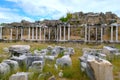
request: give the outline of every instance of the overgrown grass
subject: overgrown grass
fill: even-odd
[[[48,72],[52,75],[56,75],[54,76],[58,79],[56,80],[60,80],[62,79],[58,77],[58,74],[60,70],[63,70],[63,79],[66,80],[89,80],[89,79],[86,75],[85,73],[81,72],[80,67],[80,62],[78,58],[81,56],[82,56],[82,48],[86,48],[84,47],[91,48],[101,48],[105,45],[113,45],[118,48],[120,49],[120,45],[116,44],[87,44],[71,43],[41,43],[37,42],[39,43],[33,42],[16,42],[12,43],[12,42],[10,43],[0,43],[0,53],[1,57],[3,55],[8,55],[7,53],[3,52],[3,49],[4,47],[8,47],[12,45],[20,44],[29,45],[31,46],[31,50],[29,51],[33,52],[36,49],[40,50],[46,48],[47,48],[48,45],[55,46],[55,45],[60,46],[69,47],[73,47],[75,51],[75,53],[72,57],[71,55],[72,61],[72,67],[58,67],[58,70],[55,70],[54,63],[55,65],[55,61],[50,61],[46,60],[45,65],[43,71],[44,74],[48,74]],[[119,59],[115,59],[110,62],[113,64],[113,72],[115,76],[117,72],[120,72],[120,57]],[[51,76],[49,75],[41,75],[40,73],[38,74],[34,74],[30,77],[33,77],[29,80],[45,80],[46,78],[46,80]],[[11,74],[10,75],[6,75],[3,80],[8,80],[8,78]],[[1,59],[0,57],[0,61],[4,60],[5,59],[9,57],[2,57]],[[24,68],[18,71],[22,71],[20,72],[25,71],[26,71],[25,67],[22,67]],[[62,53],[58,56],[60,57],[64,54]]]

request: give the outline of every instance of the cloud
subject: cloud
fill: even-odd
[[[27,14],[33,16],[39,16],[44,17],[49,15],[51,19],[52,18],[55,18],[55,16],[58,17],[65,15],[66,12],[67,14],[67,10],[72,8],[68,7],[70,6],[65,5],[60,1],[62,0],[36,0],[32,1],[28,0],[16,0],[15,3]],[[8,1],[13,1],[14,3],[14,0],[10,0]]]
[[[7,0],[5,1],[14,2],[12,3],[16,4],[16,9],[12,10],[9,11],[9,8],[8,11],[12,16],[14,15],[18,17],[18,18],[14,17],[17,18],[15,19],[19,21],[20,19],[25,18],[29,20],[33,20],[32,19],[27,17],[21,16],[20,16],[18,8],[22,10],[26,15],[31,16],[33,19],[38,18],[36,19],[41,18],[38,20],[49,19],[58,19],[63,16],[65,16],[68,11],[71,12],[77,12],[81,11],[86,12],[103,12],[112,11],[112,12],[117,14],[120,15],[119,13],[120,9],[119,6],[120,0]],[[8,15],[6,18],[10,18]],[[16,15],[17,10],[18,12]],[[5,11],[6,12],[7,12],[7,10]],[[5,13],[6,14],[7,16],[7,13]],[[1,15],[3,15],[2,13]],[[19,20],[17,19],[19,18]],[[13,12],[15,13],[12,13]]]
[[[28,17],[19,15],[19,14],[16,13],[20,11],[16,9],[4,8],[0,7],[0,23],[4,23],[4,22],[8,23],[13,22],[19,22],[24,19],[25,20],[34,21],[34,20]]]

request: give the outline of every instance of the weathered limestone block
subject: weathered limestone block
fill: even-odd
[[[11,56],[19,56],[29,52],[30,48],[30,46],[28,45],[13,45],[9,47],[9,52],[11,52]]]
[[[11,72],[16,71],[19,69],[19,65],[17,61],[9,60],[4,60],[3,62],[9,65],[10,67],[10,71],[13,71]]]
[[[48,50],[46,49],[44,49],[40,51],[38,50],[34,50],[34,55],[39,56],[45,56],[47,54]]]
[[[43,61],[36,61],[32,62],[32,64],[29,68],[29,70],[34,72],[37,73],[42,72],[44,64]]]
[[[21,72],[19,73],[14,74],[8,79],[11,80],[28,80],[28,73]]]
[[[11,57],[11,60],[17,61],[20,67],[27,64],[27,56],[23,55],[22,55],[18,57],[15,57],[17,56]]]
[[[90,60],[92,61],[88,61],[89,66],[90,66],[94,73],[93,72],[95,79],[96,80],[113,80],[113,75],[112,71],[113,67],[111,63],[106,60],[99,61],[95,60]]]
[[[104,46],[103,49],[103,53],[107,55],[109,59],[114,59],[116,57],[120,56],[120,54],[119,49],[112,47],[108,46]]]
[[[66,55],[62,57],[57,59],[56,62],[57,65],[66,66],[71,66],[72,65],[72,61],[69,55]]]
[[[55,60],[55,57],[54,56],[46,55],[45,58],[46,60],[53,61]]]
[[[52,46],[48,46],[47,49],[50,53],[53,49],[53,47]]]
[[[74,53],[75,53],[73,48],[67,48],[64,53],[64,55],[71,55],[69,56],[74,55]]]
[[[2,62],[1,64],[0,62],[0,75],[4,75],[10,72],[10,66],[6,63]]]
[[[53,49],[51,53],[51,55],[57,57],[58,55],[57,50],[55,49]]]
[[[27,56],[27,68],[32,65],[32,62],[37,61],[43,61],[44,64],[44,57],[42,56]]]
[[[9,50],[6,46],[4,49],[3,47],[3,51],[7,53],[9,52]]]
[[[47,79],[50,80],[56,80],[55,76],[54,75],[49,78]]]
[[[75,52],[73,48],[68,48],[68,51],[69,55],[73,55]]]

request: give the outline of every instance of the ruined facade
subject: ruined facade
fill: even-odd
[[[6,24],[6,25],[0,27],[0,39],[7,40],[20,40],[37,41],[76,41],[93,42],[108,42],[106,41],[113,42],[119,42],[120,38],[120,32],[119,34],[120,28],[119,29],[120,23],[120,18],[116,15],[110,12],[102,13],[89,13],[77,12],[72,14],[72,18],[67,21],[69,22],[63,23],[62,21],[58,20],[51,20],[37,21],[33,23],[26,21],[24,21],[24,20],[19,23],[15,23],[15,22],[10,24]]]

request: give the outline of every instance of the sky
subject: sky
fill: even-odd
[[[120,10],[119,6],[120,4],[120,0],[0,0],[0,23],[4,23],[19,22],[22,20],[27,20],[31,22],[32,22],[40,20],[48,19],[50,20],[54,19],[58,19],[63,16],[65,16],[67,12],[72,12],[70,13],[79,12],[81,11],[85,13],[90,12],[102,12],[104,13],[110,11],[118,15],[119,17],[120,15]]]

